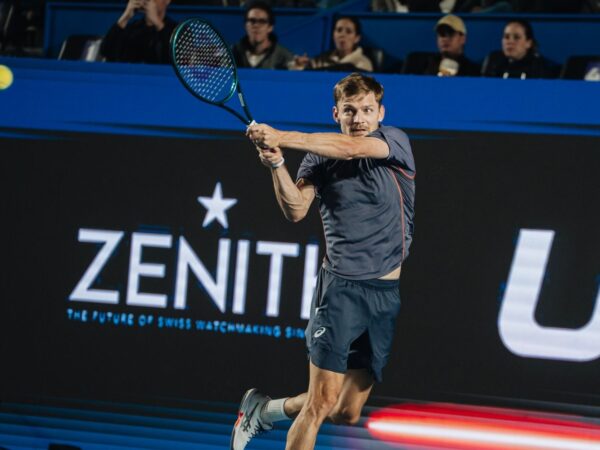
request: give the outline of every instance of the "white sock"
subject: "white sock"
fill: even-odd
[[[269,423],[285,420],[290,420],[291,418],[286,415],[284,409],[284,403],[289,398],[285,398],[270,400],[264,405],[260,415],[260,419],[264,422]]]

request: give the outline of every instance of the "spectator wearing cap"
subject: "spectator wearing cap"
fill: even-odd
[[[294,55],[287,49],[279,44],[276,36],[273,32],[275,22],[275,18],[271,8],[267,3],[260,1],[249,4],[246,10],[245,19],[245,24],[246,36],[233,46],[232,51],[235,60],[238,67],[269,69],[287,69],[293,62]]]
[[[531,24],[523,19],[515,19],[508,22],[505,26],[502,38],[502,50],[490,53],[484,62],[481,75],[488,77],[517,78],[523,79],[530,78],[552,78],[557,76],[557,68],[549,61],[540,55]]]
[[[402,73],[409,74],[436,75],[441,76],[479,76],[479,66],[467,58],[464,53],[464,48],[466,43],[467,31],[466,27],[462,19],[455,15],[450,14],[441,18],[436,24],[435,29],[437,37],[437,41],[438,53],[432,53],[416,52],[409,54],[403,67]]]

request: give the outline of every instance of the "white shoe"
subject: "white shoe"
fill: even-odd
[[[263,407],[271,398],[261,393],[255,387],[246,392],[241,401],[237,419],[232,432],[230,446],[230,450],[244,450],[251,439],[258,434],[271,430],[274,424],[263,422],[260,418],[260,414]]]

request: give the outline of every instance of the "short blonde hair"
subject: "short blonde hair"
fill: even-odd
[[[355,72],[345,77],[334,86],[334,101],[336,106],[341,99],[346,98],[354,97],[361,94],[367,95],[372,92],[373,93],[378,104],[381,105],[384,92],[383,86],[372,77]]]

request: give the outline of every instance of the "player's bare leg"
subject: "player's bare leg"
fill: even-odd
[[[326,418],[337,424],[355,425],[360,418],[362,409],[370,394],[373,384],[373,379],[367,369],[350,369],[344,376],[344,380],[337,404]],[[290,418],[294,418],[298,415],[305,403],[309,393],[303,393],[299,395],[285,400],[284,407],[285,414]]]
[[[338,401],[328,417],[332,422],[336,424],[355,425],[360,419],[362,410],[369,396],[373,386],[373,378],[367,369],[349,369],[345,375],[342,389],[339,396]]]
[[[344,374],[334,372],[318,368],[311,361],[310,366],[309,388],[306,399],[303,406],[288,432],[286,450],[310,450],[314,448],[317,434],[322,423],[337,404],[343,386]]]
[[[245,395],[240,408],[240,415],[232,433],[231,448],[235,450],[244,449],[251,439],[259,432],[267,431],[272,428],[273,422],[296,418],[306,405],[309,398],[309,393],[303,393],[294,397],[273,400],[254,389],[250,389]],[[373,385],[373,380],[367,369],[349,370],[344,375],[320,369],[311,364],[311,377],[320,380],[321,386],[319,392],[324,392],[329,389],[327,379],[333,379],[336,387],[341,377],[342,382],[336,402],[330,401],[330,410],[326,418],[336,424],[354,425],[359,421],[362,409],[367,400]],[[305,428],[293,425],[288,434],[288,449],[312,449],[315,443],[318,430],[324,419],[319,418],[313,434],[306,435],[305,431],[299,431],[297,436],[301,442],[297,444],[290,444],[289,439],[296,439],[294,428],[300,430]],[[310,417],[311,410],[307,410],[306,418]]]
[[[305,392],[295,397],[291,397],[286,400],[284,404],[284,409],[285,413],[288,417],[293,419],[298,415],[305,403],[308,396],[308,393]]]

